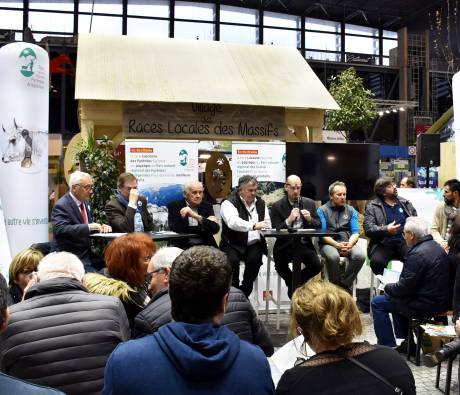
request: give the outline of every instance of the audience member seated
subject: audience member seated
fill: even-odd
[[[57,390],[50,388],[27,383],[27,382],[2,373],[0,373],[0,385],[1,393],[15,395],[13,394],[30,395],[63,395],[63,393]],[[0,334],[5,330],[8,324],[8,315],[7,300],[9,297],[8,288],[4,278],[0,273]]]
[[[11,318],[7,328],[0,337],[0,358],[1,370],[5,373],[41,385],[51,386],[69,394],[97,393],[102,390],[104,369],[108,357],[117,344],[129,338],[129,326],[123,306],[118,299],[111,297],[89,294],[81,282],[85,272],[82,262],[73,254],[61,252],[48,254],[38,265],[38,283],[28,290],[23,302],[13,305],[10,309]],[[23,392],[4,392],[10,394]]]
[[[88,273],[85,277],[85,284],[89,291],[93,293],[118,297],[124,305],[131,329],[133,326],[134,318],[150,301],[147,290],[148,288],[147,267],[156,249],[155,244],[151,238],[144,233],[133,233],[114,239],[107,247],[105,253],[105,259],[106,267],[102,274],[96,273]]]
[[[415,382],[411,371],[401,356],[391,349],[368,344],[367,342],[353,342],[353,338],[361,334],[362,325],[357,307],[351,296],[343,290],[330,283],[316,282],[309,282],[296,290],[292,298],[291,317],[291,327],[302,335],[305,341],[316,354],[285,372],[279,381],[276,391],[276,395],[293,394],[385,394],[394,393],[395,386],[405,394],[415,394]]]
[[[396,185],[390,177],[382,177],[377,180],[374,187],[376,198],[367,205],[364,217],[363,225],[366,236],[369,238],[368,255],[370,262],[370,267],[375,274],[382,274],[387,266],[389,261],[394,259],[406,262],[407,247],[403,235],[403,229],[407,217],[418,215],[411,202],[399,196]]]
[[[179,233],[187,233],[196,234],[196,236],[186,239],[170,241],[170,245],[183,249],[186,249],[196,245],[207,245],[217,247],[217,245],[213,235],[219,232],[220,227],[216,218],[211,204],[203,200],[203,193],[204,189],[202,183],[197,181],[190,181],[184,185],[184,199],[174,201],[168,204],[168,225],[170,230]]]
[[[138,183],[136,177],[130,173],[123,173],[118,177],[117,184],[118,189],[116,195],[106,204],[105,209],[109,225],[111,226],[113,232],[124,233],[128,233],[136,231],[142,232],[143,231],[148,232],[153,231],[153,221],[151,216],[147,209],[147,201],[145,197],[139,194],[137,187]]]
[[[359,235],[358,212],[350,205],[346,204],[347,189],[345,183],[337,180],[328,187],[330,200],[317,210],[322,226],[322,231],[327,231],[336,232],[336,235],[322,237],[319,242],[321,255],[325,258],[329,281],[344,288],[349,292],[351,292],[353,284],[366,258],[364,251],[358,245]],[[342,275],[340,272],[340,257],[348,257],[348,262]]]
[[[36,273],[38,265],[43,256],[42,252],[29,248],[18,253],[13,259],[9,267],[9,282],[8,305],[9,306],[22,301],[25,289],[35,284],[36,280],[35,271]]]
[[[149,291],[152,298],[149,304],[136,316],[134,324],[134,337],[140,337],[145,336],[157,331],[161,326],[172,321],[171,312],[171,301],[168,290],[171,267],[173,262],[183,251],[175,247],[166,247],[157,251],[149,264],[148,272],[151,276]],[[257,316],[251,304],[240,290],[231,286],[225,313],[221,325],[227,326],[230,329],[242,339],[259,346],[267,356],[272,356],[274,349],[270,337],[264,326]]]
[[[460,182],[454,178],[444,183],[443,193],[444,201],[437,206],[434,214],[431,229],[432,238],[437,242],[448,252],[448,243],[451,232],[451,227],[453,222],[457,215],[460,202]]]
[[[291,230],[304,229],[316,229],[321,227],[321,222],[317,214],[315,203],[313,200],[300,196],[302,185],[300,178],[296,175],[292,175],[287,178],[285,185],[286,196],[274,203],[270,211],[270,215],[273,227],[277,229],[287,229]],[[306,282],[321,271],[321,264],[310,237],[295,240],[291,238],[280,238],[275,241],[273,252],[276,270],[286,283],[289,299],[292,295],[292,272],[289,267],[289,262],[292,262],[294,255],[298,256],[305,267],[302,271],[302,283]]]
[[[232,285],[237,288],[240,288],[248,298],[251,293],[253,288],[253,284],[258,275],[262,260],[263,255],[267,253],[267,247],[265,239],[259,231],[265,228],[271,228],[271,223],[268,210],[264,201],[260,198],[256,198],[258,183],[255,177],[247,175],[240,177],[238,183],[238,189],[232,192],[228,199],[223,201],[221,205],[222,231],[220,249],[227,254],[233,271]],[[242,284],[239,284],[239,275],[240,261],[245,262],[245,267]]]
[[[408,345],[413,355],[415,351],[413,338],[407,339],[408,331],[408,317],[412,316],[419,317],[429,317],[447,310],[451,307],[452,282],[449,262],[446,254],[442,247],[434,241],[428,230],[426,222],[420,217],[408,217],[405,221],[404,238],[408,248],[407,260],[403,267],[398,283],[390,283],[385,286],[385,294],[376,296],[372,301],[371,305],[378,344],[392,347],[396,347],[395,334],[397,338],[406,340],[397,348],[401,352],[406,353]],[[394,333],[389,315],[391,313],[393,319]]]
[[[400,188],[416,188],[416,184],[415,180],[411,177],[403,177],[400,182]]]
[[[94,271],[90,248],[90,233],[99,232],[106,233],[111,231],[111,227],[104,224],[94,223],[92,213],[90,207],[87,202],[92,194],[93,183],[90,174],[77,171],[70,175],[69,183],[70,191],[60,198],[52,210],[51,221],[53,226],[54,244],[53,248],[57,251],[65,251],[70,252],[78,256],[83,263],[86,271]]]
[[[134,394],[139,395],[155,393],[156,395],[185,394],[273,394],[273,384],[267,359],[259,348],[241,340],[229,329],[220,325],[223,317],[229,294],[232,270],[224,253],[212,247],[198,246],[186,250],[175,259],[170,272],[169,289],[172,316],[175,322],[164,325],[152,335],[127,342],[119,346],[110,357],[105,370],[105,381],[103,394]]]

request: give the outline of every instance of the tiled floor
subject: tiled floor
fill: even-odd
[[[409,362],[408,364],[413,372],[417,389],[417,394],[424,395],[441,394],[441,392],[435,388],[436,368],[430,368],[423,366],[417,366],[414,364]],[[275,346],[279,347],[287,341],[287,335],[289,315],[286,313],[281,313],[280,330],[276,330],[276,314],[269,314],[269,320],[267,326],[272,336]],[[369,314],[362,314],[362,319],[364,326],[363,336],[360,340],[366,340],[374,345],[376,342],[372,319]],[[458,377],[458,358],[454,363],[452,374],[451,394],[459,394]],[[441,375],[440,386],[444,389],[446,370],[446,364],[443,364]],[[262,321],[266,320],[263,314],[260,317]]]

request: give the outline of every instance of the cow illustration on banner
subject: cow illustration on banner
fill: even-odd
[[[13,120],[13,127],[7,130],[3,124],[2,127],[2,133],[0,133],[0,146],[2,147],[1,158],[3,163],[20,162],[20,168],[32,168],[37,167],[46,151],[47,145],[48,133],[41,131],[32,131],[17,125],[15,117]]]

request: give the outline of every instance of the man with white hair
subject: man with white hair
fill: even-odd
[[[373,299],[371,304],[374,322],[374,327],[377,338],[378,344],[393,347],[397,346],[389,315],[391,312],[396,337],[405,340],[398,348],[399,352],[406,353],[409,345],[411,354],[415,354],[415,349],[413,339],[407,339],[408,329],[408,316],[423,317],[429,317],[450,309],[453,283],[449,262],[446,254],[442,247],[434,241],[429,232],[426,222],[421,217],[408,217],[405,221],[403,236],[408,248],[408,255],[399,279],[398,283],[390,283],[385,286],[385,294],[377,296]]]
[[[52,211],[51,218],[55,245],[54,248],[57,251],[65,251],[70,252],[78,256],[85,266],[86,271],[94,271],[90,254],[90,234],[100,232],[104,233],[111,232],[111,227],[107,225],[93,222],[93,216],[88,201],[92,193],[93,183],[91,176],[88,174],[80,171],[76,171],[70,175],[69,183],[70,191],[59,199]]]
[[[218,247],[213,236],[219,231],[220,227],[214,214],[212,205],[207,202],[203,201],[203,195],[204,189],[202,183],[198,181],[189,181],[184,186],[184,198],[180,200],[174,201],[168,204],[168,223],[170,230],[179,233],[189,233],[197,235],[191,238],[180,240],[175,240],[169,243],[179,248],[186,249],[196,245],[206,245]]]
[[[82,282],[85,273],[82,262],[75,255],[65,252],[56,252],[48,255],[38,264],[38,282],[27,291],[24,301],[15,305],[10,308],[11,317],[9,325],[0,337],[0,370],[5,373],[37,384],[50,386],[59,389],[65,393],[97,393],[102,390],[106,361],[117,344],[128,339],[130,331],[124,307],[118,298],[88,293]]]
[[[169,294],[169,282],[172,265],[174,261],[184,250],[174,247],[164,247],[157,251],[151,260],[148,267],[148,273],[151,277],[149,288],[151,299],[148,305],[135,317],[134,328],[134,337],[138,338],[154,333],[162,326],[172,321],[171,310],[171,300]],[[258,345],[267,356],[272,356],[274,349],[270,337],[264,326],[257,316],[252,306],[243,293],[238,289],[231,286],[228,298],[228,303],[223,317],[222,324],[226,326],[242,339],[254,344]]]

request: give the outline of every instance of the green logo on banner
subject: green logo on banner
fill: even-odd
[[[30,48],[26,48],[21,51],[19,58],[24,58],[24,63],[21,67],[20,71],[22,75],[26,77],[30,77],[34,74],[34,70],[33,70],[36,59],[36,55],[34,51]]]
[[[179,162],[182,166],[186,166],[188,161],[188,154],[187,150],[183,149],[179,152]]]

